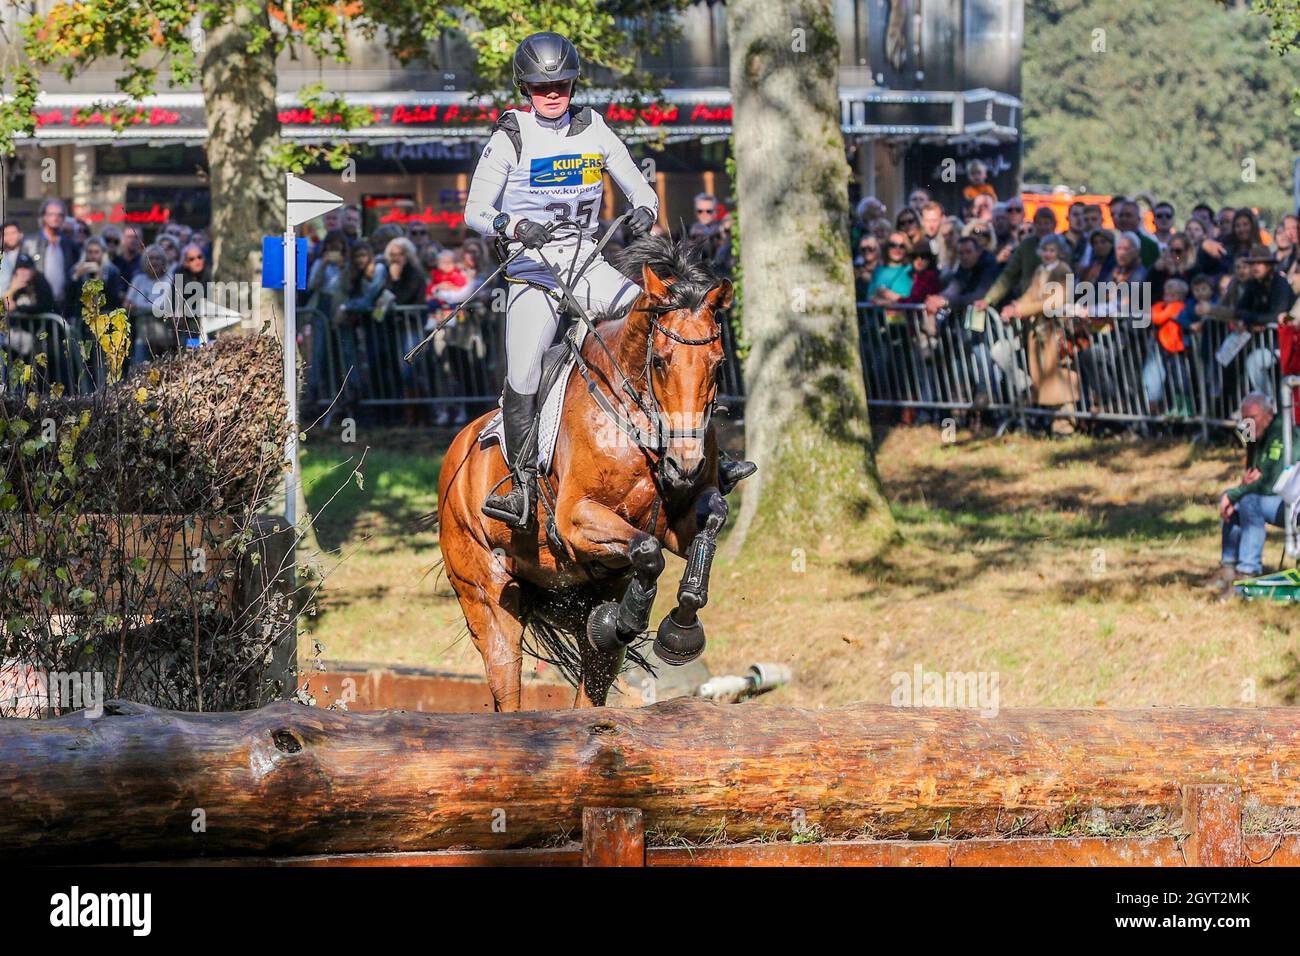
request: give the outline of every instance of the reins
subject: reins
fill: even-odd
[[[665,468],[671,461],[666,453],[671,442],[680,439],[704,439],[717,403],[717,386],[715,382],[701,425],[691,429],[678,429],[665,426],[665,415],[654,388],[653,365],[654,334],[660,333],[683,346],[709,346],[721,336],[721,327],[717,323],[712,334],[702,338],[689,338],[664,325],[657,317],[673,310],[666,307],[634,307],[630,310],[652,313],[646,338],[645,395],[640,391],[625,371],[573,291],[573,286],[596,259],[629,214],[625,214],[614,222],[579,268],[577,260],[581,245],[581,228],[571,219],[562,219],[548,226],[548,231],[552,237],[570,228],[578,232],[573,259],[564,277],[539,248],[538,257],[554,281],[561,300],[586,327],[609,362],[610,372],[586,361],[572,335],[564,334],[563,339],[591,398],[604,415],[627,436],[645,458],[656,488],[648,532],[653,534],[658,521],[664,492]],[[553,503],[547,500],[546,489],[555,494],[545,474],[539,477],[540,498],[553,524]],[[633,407],[652,424],[649,436],[632,419]],[[611,375],[619,380],[617,385]]]

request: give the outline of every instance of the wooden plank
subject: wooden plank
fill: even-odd
[[[829,841],[809,844],[784,843],[726,844],[691,847],[651,847],[646,850],[647,866],[750,867],[819,867],[826,866],[849,867],[945,867],[949,865],[950,845],[944,841]]]
[[[492,713],[494,701],[483,677],[468,675],[342,662],[327,662],[323,672],[303,672],[298,683],[314,697],[316,706],[327,707],[342,701],[349,712],[366,712],[391,709],[435,713]],[[574,691],[571,686],[529,681],[522,686],[522,709],[526,711],[568,709],[573,705]]]
[[[505,850],[452,850],[425,852],[330,854],[296,857],[195,858],[183,860],[159,860],[134,864],[141,866],[251,867],[553,867],[577,867],[582,865],[581,848],[571,845],[566,847]]]
[[[1286,834],[1254,834],[1245,836],[1243,842],[1247,866],[1300,867],[1300,834],[1288,833]]]
[[[98,594],[104,605],[119,603],[125,594],[140,613],[152,614],[163,610],[158,602],[168,600],[176,590],[192,588],[197,592],[212,592],[219,605],[230,606],[235,599],[236,583],[234,573],[227,574],[235,560],[233,549],[227,543],[234,531],[234,520],[228,516],[158,515],[79,515],[73,526],[61,516],[53,519],[40,519],[28,514],[9,514],[0,521],[0,533],[13,536],[13,543],[5,546],[5,554],[23,554],[40,549],[36,542],[41,533],[70,533],[105,539],[116,554],[113,559],[86,566],[67,586],[52,580],[50,584],[55,609],[68,608],[67,592],[74,586],[88,587]],[[136,557],[148,560],[148,567],[138,575],[127,572],[125,584],[119,576]],[[204,562],[201,572],[193,570],[196,549],[202,549]]]
[[[582,866],[587,867],[640,867],[646,865],[643,816],[640,809],[629,808],[584,807],[582,814]]]
[[[1165,867],[1182,866],[1184,862],[1176,837],[1172,836],[1140,837],[1012,838],[1003,840],[979,838],[950,842],[951,865],[962,867],[1039,867],[1046,866],[1121,867]]]
[[[1189,866],[1216,867],[1233,867],[1245,865],[1245,859],[1241,819],[1242,809],[1242,790],[1238,785],[1216,784],[1190,784],[1183,789],[1183,828],[1186,838],[1183,849]]]
[[[657,867],[1047,867],[1070,866],[1122,867],[1180,867],[1186,864],[1176,836],[1144,837],[1023,838],[920,841],[858,840],[802,844],[786,843],[715,844],[691,847],[644,847],[644,864]],[[554,848],[346,854],[327,854],[305,857],[196,859],[181,861],[179,865],[349,867],[386,866],[416,867],[477,866],[584,866],[585,851],[571,845]],[[1296,865],[1300,858],[1300,835],[1260,835],[1249,839],[1248,846],[1258,852],[1257,865]],[[171,865],[166,860],[141,865]]]

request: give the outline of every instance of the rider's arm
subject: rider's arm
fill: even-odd
[[[659,200],[655,191],[646,181],[641,171],[632,158],[627,147],[612,130],[605,126],[603,131],[605,138],[604,148],[606,159],[606,168],[611,177],[623,192],[632,208],[644,206],[650,209],[657,215],[659,208]]]
[[[483,235],[494,235],[493,221],[501,212],[498,206],[503,195],[509,173],[513,165],[514,147],[504,131],[498,130],[491,137],[481,156],[470,184],[465,211],[465,222],[473,229]],[[512,216],[506,232],[511,235],[519,217]]]

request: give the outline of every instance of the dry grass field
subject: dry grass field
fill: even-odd
[[[1217,706],[1294,703],[1300,693],[1297,610],[1283,605],[1220,600],[1197,585],[1218,563],[1218,523],[1212,502],[1240,469],[1241,451],[1226,445],[1205,448],[1178,441],[1077,437],[1055,441],[1017,436],[943,441],[937,428],[894,429],[881,439],[878,461],[906,543],[882,557],[810,541],[772,542],[770,556],[736,555],[725,544],[715,566],[710,604],[703,614],[711,637],[705,660],[715,673],[739,672],[755,661],[781,661],[793,668],[794,682],[760,701],[813,707],[889,699],[895,672],[995,672],[1001,706]],[[380,661],[477,673],[480,666],[447,583],[439,574],[435,532],[415,520],[433,509],[441,442],[397,431],[369,435],[369,446],[311,444],[304,465],[326,574],[308,631],[326,658]],[[670,607],[682,562],[671,558],[654,621]],[[1280,558],[1280,538],[1273,532],[1265,564]],[[363,482],[346,480],[364,450]]]

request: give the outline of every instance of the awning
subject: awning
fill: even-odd
[[[373,125],[341,131],[336,117],[323,116],[303,107],[294,93],[276,97],[284,138],[303,143],[337,142],[339,138],[370,144],[484,138],[501,110],[465,92],[381,92],[344,94],[348,104],[372,109]],[[1019,135],[1020,101],[1015,97],[985,89],[962,92],[902,92],[870,88],[841,90],[841,125],[846,135],[856,137],[994,138],[1015,140]],[[27,142],[32,145],[200,145],[207,137],[202,94],[189,92],[153,95],[130,109],[127,126],[119,132],[111,129],[114,109],[126,101],[118,94],[42,94],[36,105],[38,129]],[[674,89],[641,101],[621,91],[590,91],[576,101],[599,109],[607,122],[630,140],[664,136],[669,141],[725,138],[731,134],[732,108],[728,89]]]

